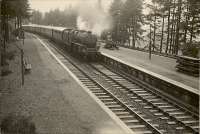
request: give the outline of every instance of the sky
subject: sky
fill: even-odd
[[[49,10],[57,8],[62,9],[64,9],[66,7],[71,6],[69,5],[74,6],[80,4],[80,3],[84,5],[84,4],[89,5],[93,5],[98,1],[96,0],[29,0],[29,2],[31,9],[34,9],[39,10],[44,13],[45,12],[49,11]],[[104,10],[108,9],[109,6],[112,1],[113,0],[102,0],[102,6],[106,9]]]

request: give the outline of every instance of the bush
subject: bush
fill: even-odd
[[[1,76],[6,76],[12,73],[13,72],[7,69],[6,70],[2,70],[1,72]]]
[[[6,52],[5,57],[6,59],[10,60],[14,60],[16,53],[16,51],[9,51],[11,52]]]
[[[23,116],[9,115],[8,116],[4,118],[1,124],[0,129],[1,127],[1,132],[4,134],[36,134],[36,131],[35,124],[31,122],[29,118]]]

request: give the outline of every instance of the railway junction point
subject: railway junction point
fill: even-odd
[[[174,82],[178,82],[190,87],[197,91],[194,92],[200,92],[198,91],[199,87],[199,78],[197,77],[189,76],[185,74],[178,72],[177,72],[175,67],[177,63],[176,64],[176,59],[156,55],[152,54],[151,59],[150,61],[149,58],[149,53],[139,51],[135,50],[128,49],[126,48],[120,47],[119,50],[111,50],[101,47],[101,50],[100,50],[103,55],[110,56],[120,60],[134,67],[135,66],[139,67],[139,68],[147,70],[147,71],[155,73],[169,79],[173,80]]]
[[[131,133],[122,122],[96,99],[91,93],[88,93],[84,86],[80,86],[70,73],[65,70],[55,59],[43,45],[38,40],[38,39],[30,34],[26,34],[25,45],[23,46],[25,57],[31,64],[32,68],[31,73],[25,76],[25,83],[24,87],[15,91],[10,94],[6,95],[2,95],[0,99],[4,101],[4,103],[1,103],[0,114],[0,120],[7,114],[12,112],[22,114],[31,117],[36,126],[37,132],[43,134],[111,134],[129,134]]]

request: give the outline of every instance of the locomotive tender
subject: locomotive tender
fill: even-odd
[[[59,27],[46,26],[38,25],[23,25],[22,27],[25,31],[39,34],[47,37],[59,43],[63,44],[65,49],[66,49],[70,52],[75,54],[75,55],[83,58],[89,60],[97,60],[98,55],[100,54],[99,49],[101,47],[97,46],[97,37],[89,31],[79,30],[69,28]]]

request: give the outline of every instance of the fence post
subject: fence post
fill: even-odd
[[[21,49],[21,66],[22,80],[22,87],[24,84],[24,62],[23,64],[24,54],[23,49]]]

